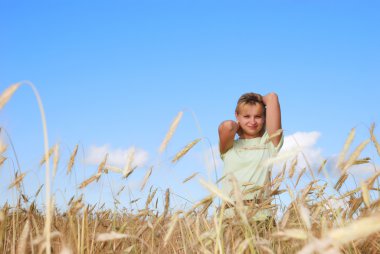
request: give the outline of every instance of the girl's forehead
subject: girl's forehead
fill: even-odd
[[[240,104],[239,107],[239,113],[241,114],[245,113],[246,115],[247,113],[254,114],[262,114],[264,109],[262,105],[258,103],[254,104]]]

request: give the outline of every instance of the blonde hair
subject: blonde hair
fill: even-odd
[[[265,117],[265,113],[266,115],[265,105],[260,94],[249,92],[251,93],[246,93],[240,96],[236,106],[235,111],[238,115],[239,111],[240,104],[241,105],[245,105],[247,104],[252,105],[261,104],[263,107],[263,112]]]

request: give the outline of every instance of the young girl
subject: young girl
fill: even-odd
[[[219,127],[219,146],[221,157],[224,163],[222,189],[224,193],[233,199],[233,187],[228,176],[234,175],[243,194],[245,189],[246,190],[255,186],[264,186],[269,180],[270,167],[265,165],[265,161],[276,155],[282,146],[283,142],[283,135],[279,131],[281,128],[281,114],[278,96],[274,93],[270,93],[264,96],[254,93],[245,93],[239,99],[235,111],[236,121],[228,120],[221,123]],[[257,200],[257,192],[243,195],[244,203],[247,205],[253,202],[260,202],[263,200]],[[236,133],[239,137],[235,140]]]

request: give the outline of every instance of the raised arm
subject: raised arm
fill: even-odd
[[[270,93],[262,97],[263,101],[266,106],[266,129],[269,135],[270,136],[276,132],[278,130],[282,128],[281,121],[281,111],[278,97],[276,93]],[[278,145],[281,139],[281,135],[277,136],[272,139],[272,143],[276,146]]]
[[[219,136],[219,146],[220,154],[223,154],[227,152],[233,145],[234,139],[237,132],[239,128],[239,126],[235,121],[231,120],[229,120],[222,122],[219,126],[218,130]]]

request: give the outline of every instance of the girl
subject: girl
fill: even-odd
[[[235,111],[235,115],[236,121],[228,120],[221,123],[219,127],[219,146],[221,157],[224,163],[222,189],[224,193],[234,199],[232,192],[233,188],[231,182],[229,182],[229,175],[233,175],[236,179],[239,187],[243,194],[243,200],[246,205],[253,203],[261,202],[263,200],[258,200],[258,192],[252,192],[244,195],[244,191],[253,187],[263,187],[270,179],[270,167],[265,165],[265,161],[276,155],[282,146],[283,142],[283,136],[281,130],[281,113],[280,106],[277,94],[271,93],[264,96],[254,93],[245,93],[239,99]],[[264,213],[256,216],[269,216]],[[238,139],[234,140],[237,133]]]

